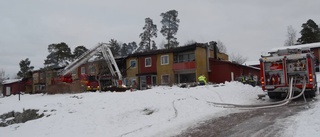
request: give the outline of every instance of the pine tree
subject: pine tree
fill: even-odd
[[[140,34],[141,42],[139,44],[142,48],[143,46],[146,51],[150,51],[153,47],[154,45],[152,44],[155,44],[154,40],[152,40],[153,37],[157,37],[157,26],[154,24],[153,23],[152,19],[148,18],[146,18],[145,21],[145,27],[144,25],[143,30],[145,31]]]
[[[114,57],[121,55],[120,54],[120,45],[117,41],[117,40],[112,39],[109,41],[110,47],[110,49]]]
[[[66,43],[62,42],[58,44],[51,44],[48,46],[48,50],[49,54],[46,59],[44,64],[47,68],[54,67],[58,67],[65,66],[67,65],[70,60],[71,62],[72,56],[71,51],[69,47]]]
[[[152,46],[151,50],[157,50],[159,48],[155,45],[157,44],[153,41],[152,42]]]
[[[320,30],[318,26],[313,20],[309,19],[306,23],[302,24],[302,30],[300,31],[301,37],[299,38],[297,42],[300,44],[305,44],[309,43],[320,42]]]
[[[128,54],[128,45],[125,43],[123,43],[120,51],[122,57],[123,56],[127,56]]]
[[[138,47],[136,42],[132,41],[134,42],[128,43],[128,54],[132,54],[135,53]]]
[[[173,48],[177,47],[179,44],[179,42],[177,42],[177,38],[174,37],[174,34],[175,36],[177,32],[179,27],[179,24],[177,24],[181,21],[177,18],[178,16],[178,12],[175,10],[170,10],[165,13],[161,13],[162,18],[161,22],[163,26],[162,27],[160,32],[166,37],[167,43],[164,45],[166,49]]]
[[[17,74],[18,77],[21,78],[28,78],[32,77],[32,70],[35,68],[32,66],[30,66],[31,62],[29,59],[29,58],[24,59],[26,60],[21,60],[19,64],[20,68],[20,70]]]
[[[73,60],[78,58],[79,57],[84,53],[89,50],[85,47],[83,46],[78,46],[74,49],[73,54]]]

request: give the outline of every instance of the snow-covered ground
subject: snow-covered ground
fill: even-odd
[[[264,94],[260,87],[253,87],[236,82],[227,82],[218,86],[209,85],[190,88],[168,87],[162,86],[153,88],[148,90],[131,92],[92,92],[77,94],[37,95],[22,95],[20,101],[18,101],[18,96],[13,96],[0,98],[0,115],[13,110],[21,112],[24,109],[40,109],[39,113],[44,113],[46,116],[39,119],[29,121],[25,123],[15,124],[5,127],[0,127],[0,134],[5,136],[14,137],[26,136],[67,137],[73,136],[78,137],[117,137],[121,136],[126,137],[130,137],[169,136],[178,134],[183,130],[200,122],[209,119],[240,111],[236,109],[217,107],[207,102],[217,102],[241,104],[250,104],[265,103],[269,100],[257,100],[257,94]],[[288,120],[294,123],[284,134],[290,136],[318,136],[320,132],[320,121],[314,117],[320,116],[320,104],[317,102],[315,107],[308,110],[294,117],[289,117]]]

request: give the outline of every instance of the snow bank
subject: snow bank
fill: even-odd
[[[257,100],[257,95],[263,93],[261,88],[243,84],[236,82],[226,82],[226,84],[221,84],[217,86],[210,85],[187,88],[169,87],[161,86],[148,90],[132,92],[124,92],[114,93],[110,92],[94,93],[69,94],[47,95],[22,95],[19,102],[17,96],[13,96],[0,98],[0,114],[6,113],[10,111],[21,111],[24,109],[40,109],[39,113],[44,113],[45,117],[24,123],[11,125],[0,129],[1,134],[12,137],[25,136],[38,136],[59,137],[70,136],[85,137],[92,136],[96,137],[115,136],[133,137],[154,136],[169,136],[178,134],[183,130],[200,122],[212,118],[222,116],[237,110],[233,109],[222,108],[213,106],[210,102],[218,102],[242,104],[254,104],[266,102],[262,100]]]

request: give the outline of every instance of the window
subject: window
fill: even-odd
[[[45,89],[45,85],[36,85],[35,88],[36,91],[44,91]]]
[[[195,59],[195,55],[196,54],[192,53],[190,54],[189,55],[189,61],[194,61]]]
[[[161,65],[165,65],[169,64],[169,56],[167,55],[162,55],[161,58]]]
[[[165,74],[167,75],[162,75],[162,78],[160,79],[162,79],[161,83],[164,84],[169,84],[169,75]]]
[[[76,70],[72,70],[71,74],[72,72],[72,76],[75,76],[76,74]]]
[[[85,67],[81,67],[81,74],[85,74]]]
[[[96,72],[95,68],[95,67],[96,66],[92,65],[90,67],[90,72],[91,74],[95,74],[95,70]]]
[[[136,68],[136,60],[130,60],[130,67],[132,68]]]
[[[40,73],[40,80],[43,80],[44,78],[44,73]]]
[[[179,82],[177,83],[186,83],[195,82],[196,81],[196,77],[195,73],[188,73],[186,74],[179,74]]]
[[[147,57],[149,58],[145,58],[145,67],[151,67],[151,57]]]
[[[45,91],[45,85],[40,85],[39,90],[43,91],[44,89]]]
[[[186,53],[182,54],[174,55],[174,63],[177,63],[190,62],[195,60],[195,54],[193,53]]]

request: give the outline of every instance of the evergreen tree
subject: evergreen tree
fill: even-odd
[[[153,40],[152,42],[152,46],[151,50],[157,50],[158,49],[155,42]]]
[[[17,74],[18,77],[21,78],[28,78],[32,77],[32,70],[35,68],[32,66],[30,66],[31,61],[29,61],[29,58],[24,59],[26,60],[21,60],[19,64],[20,68],[20,70]]]
[[[112,39],[109,41],[110,47],[110,49],[114,57],[121,55],[120,54],[120,45],[117,41],[117,40]]]
[[[297,42],[300,44],[305,44],[309,43],[320,42],[320,30],[318,26],[313,20],[309,19],[306,23],[302,24],[302,30],[300,31],[301,37],[299,38]]]
[[[51,67],[57,67],[66,66],[68,63],[72,58],[72,56],[71,51],[69,47],[66,43],[62,42],[63,43],[55,44],[51,44],[48,46],[48,50],[49,54],[46,59],[44,64],[45,66],[50,68]]]
[[[132,44],[130,43],[128,43],[127,46],[127,55],[131,54],[133,50]]]
[[[152,49],[153,49],[155,45],[153,44],[155,44],[154,40],[152,40],[153,37],[157,37],[157,26],[154,24],[153,23],[152,19],[148,18],[146,18],[145,21],[145,27],[144,25],[143,30],[145,31],[140,34],[141,42],[139,44],[142,48],[143,46],[146,51],[150,51],[152,47]]]
[[[132,41],[134,42],[128,43],[128,54],[133,54],[137,48],[138,47],[136,43],[137,42]]]
[[[84,46],[78,46],[74,49],[73,54],[73,59],[77,59],[79,57],[84,53],[89,50]]]
[[[122,56],[127,56],[128,54],[128,46],[125,42],[124,45],[123,43],[120,51],[121,55]]]
[[[170,10],[165,13],[161,13],[162,18],[161,22],[163,26],[162,27],[160,32],[166,37],[167,43],[164,45],[166,49],[173,48],[177,47],[179,44],[179,42],[177,42],[177,38],[173,37],[175,36],[178,30],[179,24],[177,24],[181,21],[177,18],[178,16],[178,12],[175,10]]]

